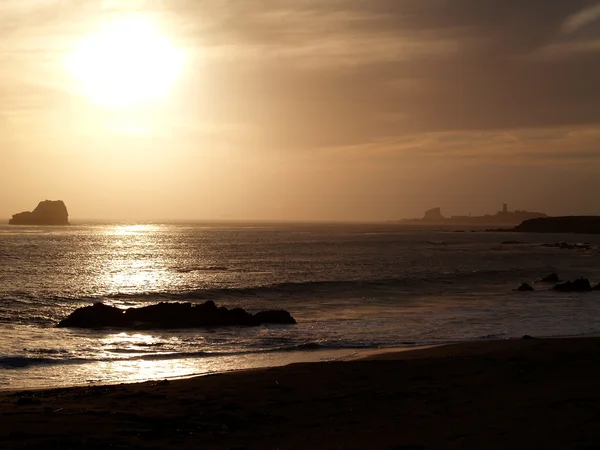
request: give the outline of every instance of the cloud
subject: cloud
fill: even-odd
[[[347,145],[358,141],[369,142],[403,133],[463,130],[493,130],[595,124],[600,120],[600,63],[596,41],[585,36],[574,39],[563,34],[563,25],[571,16],[594,5],[591,1],[535,0],[530,1],[508,0],[500,4],[492,0],[381,0],[374,2],[343,0],[325,2],[281,1],[208,2],[194,8],[196,15],[180,19],[190,27],[183,27],[207,49],[208,65],[226,76],[214,84],[243,85],[246,89],[240,92],[225,115],[232,113],[239,103],[244,103],[247,114],[243,119],[253,121],[265,128],[273,127],[272,140],[281,146],[308,146]],[[194,28],[190,23],[204,17],[204,25]],[[568,49],[568,63],[564,62],[565,54],[558,48]]]
[[[580,167],[600,166],[600,154],[597,147],[600,137],[600,127],[558,127],[560,128],[510,130],[504,131],[430,132],[410,134],[399,137],[392,137],[366,144],[344,146],[326,151],[336,159],[354,161],[366,160],[387,167],[395,165],[400,168],[412,163],[433,165],[441,163],[448,166],[464,163],[493,164],[498,167],[548,166],[552,165]]]
[[[597,21],[600,17],[600,3],[586,8],[573,14],[567,18],[563,24],[562,29],[564,33],[573,33],[590,24]]]
[[[18,78],[26,72],[27,85],[69,90],[68,80],[48,86],[48,77],[35,77],[40,54],[52,48],[58,52],[95,19],[128,11],[140,11],[161,18],[175,41],[197,54],[197,65],[181,88],[178,113],[197,123],[236,124],[258,131],[262,146],[285,149],[363,145],[420,133],[500,133],[504,130],[592,126],[600,123],[600,49],[596,35],[588,30],[595,27],[598,1],[582,0],[432,0],[326,0],[248,0],[234,1],[150,0],[121,2],[47,2],[28,2],[32,9],[14,11],[10,19],[13,48],[34,48],[35,53],[20,52]],[[44,12],[34,18],[34,8]],[[40,109],[47,99],[36,104]]]

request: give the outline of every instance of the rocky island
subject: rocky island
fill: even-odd
[[[69,225],[68,216],[68,212],[65,204],[62,200],[54,201],[46,200],[41,202],[40,202],[33,212],[28,211],[15,214],[9,221],[9,225]]]
[[[233,308],[219,307],[211,300],[204,303],[195,305],[191,303],[168,303],[164,302],[138,308],[123,309],[99,303],[89,306],[76,309],[66,318],[59,323],[56,327],[94,328],[159,329],[168,329],[231,326],[257,326],[263,324],[296,324],[295,319],[286,310],[275,310],[263,311],[252,314],[241,308]]]

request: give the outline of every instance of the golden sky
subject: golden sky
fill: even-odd
[[[73,219],[172,220],[384,220],[421,215],[423,210],[440,205],[446,214],[493,213],[506,201],[513,208],[545,211],[550,214],[600,214],[596,193],[600,185],[600,2],[588,0],[325,0],[95,0],[0,0],[0,218],[34,207],[42,199],[63,199]]]

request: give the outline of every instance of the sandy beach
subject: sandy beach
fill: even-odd
[[[522,448],[591,449],[600,447],[600,340],[595,338],[488,341],[458,344],[406,352],[388,352],[353,361],[294,364],[282,367],[242,371],[183,380],[21,392],[3,392],[0,397],[0,448],[14,449],[45,448],[119,449],[132,448],[164,449],[230,448],[243,449],[421,449],[425,448],[514,449]]]

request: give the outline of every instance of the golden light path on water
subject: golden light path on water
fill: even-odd
[[[29,368],[29,383],[38,378],[39,387],[138,382],[167,379],[253,368],[276,366],[303,361],[319,361],[351,356],[355,351],[345,350],[322,352],[244,353],[228,354],[210,344],[206,336],[207,330],[168,330],[128,331],[59,329],[49,329],[52,335],[52,342],[77,342],[78,348],[69,349],[75,353],[79,351],[86,352],[86,347],[95,348],[95,361],[89,361],[84,364],[71,366],[67,379],[62,366]],[[173,269],[173,255],[166,254],[163,244],[165,225],[147,224],[102,226],[102,246],[93,262],[100,270],[97,283],[108,296],[102,301],[120,307],[130,307],[148,304],[143,294],[149,292],[167,292],[170,286],[183,276]],[[182,340],[192,341],[190,355],[177,352]],[[15,378],[10,381],[12,388],[18,388],[19,380]],[[111,294],[125,294],[125,296],[110,297]],[[260,333],[260,330],[250,330],[249,333]]]
[[[69,372],[71,376],[68,380],[63,378],[60,367],[45,369],[39,385],[83,385],[93,383],[135,382],[229,371],[239,369],[281,365],[297,361],[318,360],[322,357],[311,353],[255,354],[219,355],[219,350],[212,351],[210,346],[202,336],[206,329],[195,332],[188,330],[168,332],[154,331],[128,331],[124,332],[53,329],[56,338],[65,342],[73,339],[84,340],[100,351],[96,355],[98,361],[85,364]],[[164,293],[183,275],[173,270],[173,256],[166,253],[162,244],[164,237],[164,226],[153,224],[104,226],[101,234],[103,247],[94,262],[100,270],[96,284],[109,296],[101,301],[119,307],[128,307],[146,305],[145,293],[154,292]],[[194,346],[199,350],[198,354],[182,355],[175,350],[180,339],[187,334],[193,335]],[[119,293],[118,297],[110,296]]]
[[[161,253],[160,242],[161,227],[157,225],[117,225],[107,229],[104,233],[106,249],[104,253],[110,256],[102,262],[102,273],[99,280],[107,292],[123,294],[142,293],[166,289],[174,281],[175,275],[169,269],[166,256]]]
[[[305,321],[292,330],[290,337],[282,330],[266,327],[172,330],[133,330],[57,328],[26,325],[14,330],[10,337],[15,343],[15,354],[21,352],[26,360],[35,362],[26,366],[26,376],[16,370],[0,373],[0,390],[8,386],[12,389],[57,386],[134,382],[166,379],[260,367],[277,366],[295,362],[319,361],[351,356],[356,350],[298,351],[295,345],[297,335],[312,336],[314,324],[309,314]],[[255,263],[247,264],[239,271],[237,264],[240,241],[236,230],[223,231],[210,226],[204,227],[182,225],[137,224],[133,225],[96,225],[69,229],[65,237],[76,243],[77,253],[67,256],[74,259],[67,277],[61,277],[58,286],[66,292],[78,289],[73,297],[58,297],[53,312],[53,323],[67,316],[78,306],[87,306],[97,300],[120,307],[134,307],[156,303],[163,300],[184,301],[194,298],[203,301],[205,290],[226,288],[257,282],[260,276]],[[222,306],[240,306],[250,310],[256,307],[256,297],[246,303],[241,298],[224,295],[214,299]],[[272,261],[259,250],[256,259]]]

